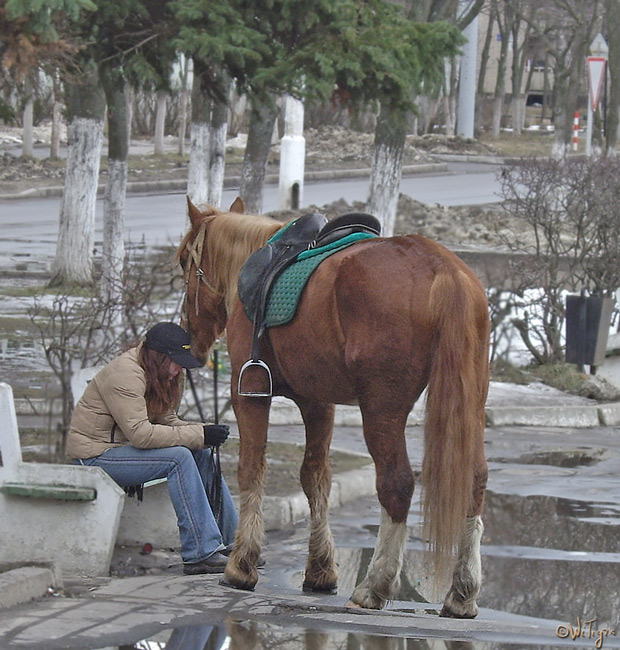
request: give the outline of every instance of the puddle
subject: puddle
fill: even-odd
[[[97,650],[167,650],[505,650],[516,650],[517,646],[513,644],[489,643],[482,641],[468,641],[387,636],[325,630],[284,627],[248,621],[242,622],[230,621],[224,626],[198,625],[173,629],[131,644],[125,644],[115,648],[105,647]],[[551,650],[553,646],[546,645],[546,650]]]
[[[558,450],[525,454],[521,455],[516,462],[525,464],[542,465],[549,465],[557,467],[571,468],[582,466],[590,466],[598,462],[604,458],[606,451],[605,449],[586,448],[578,448],[569,450]]]

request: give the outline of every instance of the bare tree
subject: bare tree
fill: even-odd
[[[512,44],[511,82],[512,86],[512,121],[513,135],[517,137],[521,135],[525,122],[525,112],[527,87],[523,85],[526,57],[532,55],[529,50],[530,34],[532,29],[529,23],[521,19],[518,13],[510,11],[511,17],[510,36]],[[525,11],[532,11],[526,6]]]
[[[508,55],[512,25],[514,14],[509,4],[500,3],[494,0],[492,4],[492,9],[490,21],[498,25],[500,44],[500,50],[497,65],[497,74],[493,98],[493,107],[491,133],[494,138],[499,138],[504,105],[504,100],[506,88],[506,76]]]
[[[60,154],[60,132],[62,117],[61,113],[62,105],[60,96],[61,92],[59,74],[57,70],[54,70],[52,74],[53,90],[53,98],[52,121],[51,131],[50,152],[50,159],[58,159]]]
[[[554,157],[562,158],[567,154],[572,141],[573,115],[577,107],[577,100],[585,78],[584,62],[590,43],[600,24],[600,8],[603,0],[550,0],[545,4],[537,3],[532,0],[525,4],[520,0],[506,0],[520,18],[527,22],[533,33],[540,41],[553,60],[554,80],[554,143],[552,153]]]
[[[185,156],[185,142],[187,127],[187,112],[189,95],[188,88],[189,67],[191,59],[180,54],[180,79],[181,83],[180,94],[179,119],[178,136],[178,149],[177,151],[180,156]]]
[[[156,93],[156,110],[154,136],[154,151],[155,155],[163,155],[165,152],[164,146],[165,136],[165,127],[166,109],[168,93],[167,89],[158,89]]]
[[[244,200],[248,213],[260,214],[262,210],[263,188],[267,162],[272,140],[274,128],[280,108],[273,97],[260,105],[252,107],[248,137],[241,175],[240,197]]]
[[[95,209],[103,134],[103,125],[105,106],[105,96],[96,70],[91,66],[85,69],[81,77],[67,84],[65,96],[69,115],[68,138],[68,150],[65,181],[60,211],[58,239],[50,286],[71,285],[91,285],[93,280],[94,233]]]
[[[120,289],[125,255],[124,240],[124,208],[128,175],[129,133],[128,99],[125,91],[126,83],[122,69],[118,64],[110,63],[102,67],[101,75],[108,106],[108,175],[104,197],[103,236],[101,290],[102,301],[114,304],[121,301]]]

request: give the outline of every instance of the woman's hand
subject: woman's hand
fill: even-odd
[[[205,446],[210,446],[217,447],[226,441],[229,435],[229,425],[215,424],[213,425],[204,425],[204,442]]]

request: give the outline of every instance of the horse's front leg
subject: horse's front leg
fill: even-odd
[[[304,591],[335,593],[337,589],[337,574],[334,543],[329,524],[328,504],[331,487],[331,471],[329,459],[329,450],[332,437],[335,405],[296,399],[304,421],[306,432],[306,443],[304,459],[301,467],[300,478],[303,490],[308,500],[310,511],[310,525],[309,552],[303,586]]]
[[[239,523],[236,534],[233,550],[226,568],[222,583],[241,589],[252,590],[258,581],[257,565],[262,548],[264,528],[262,506],[266,468],[265,456],[270,402],[270,398],[244,397],[235,396],[233,400],[240,436],[240,450],[238,470],[238,480],[240,492],[240,504]]]

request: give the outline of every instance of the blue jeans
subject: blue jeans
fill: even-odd
[[[214,466],[211,449],[194,451],[182,446],[152,449],[140,449],[130,446],[122,446],[107,450],[99,456],[79,461],[85,465],[102,467],[122,488],[140,484],[156,479],[166,478],[170,497],[177,516],[181,545],[181,555],[184,563],[195,563],[203,560],[226,545],[233,542],[238,522],[238,516],[227,485],[222,476],[222,501],[219,526],[214,516],[206,491],[213,480]]]

